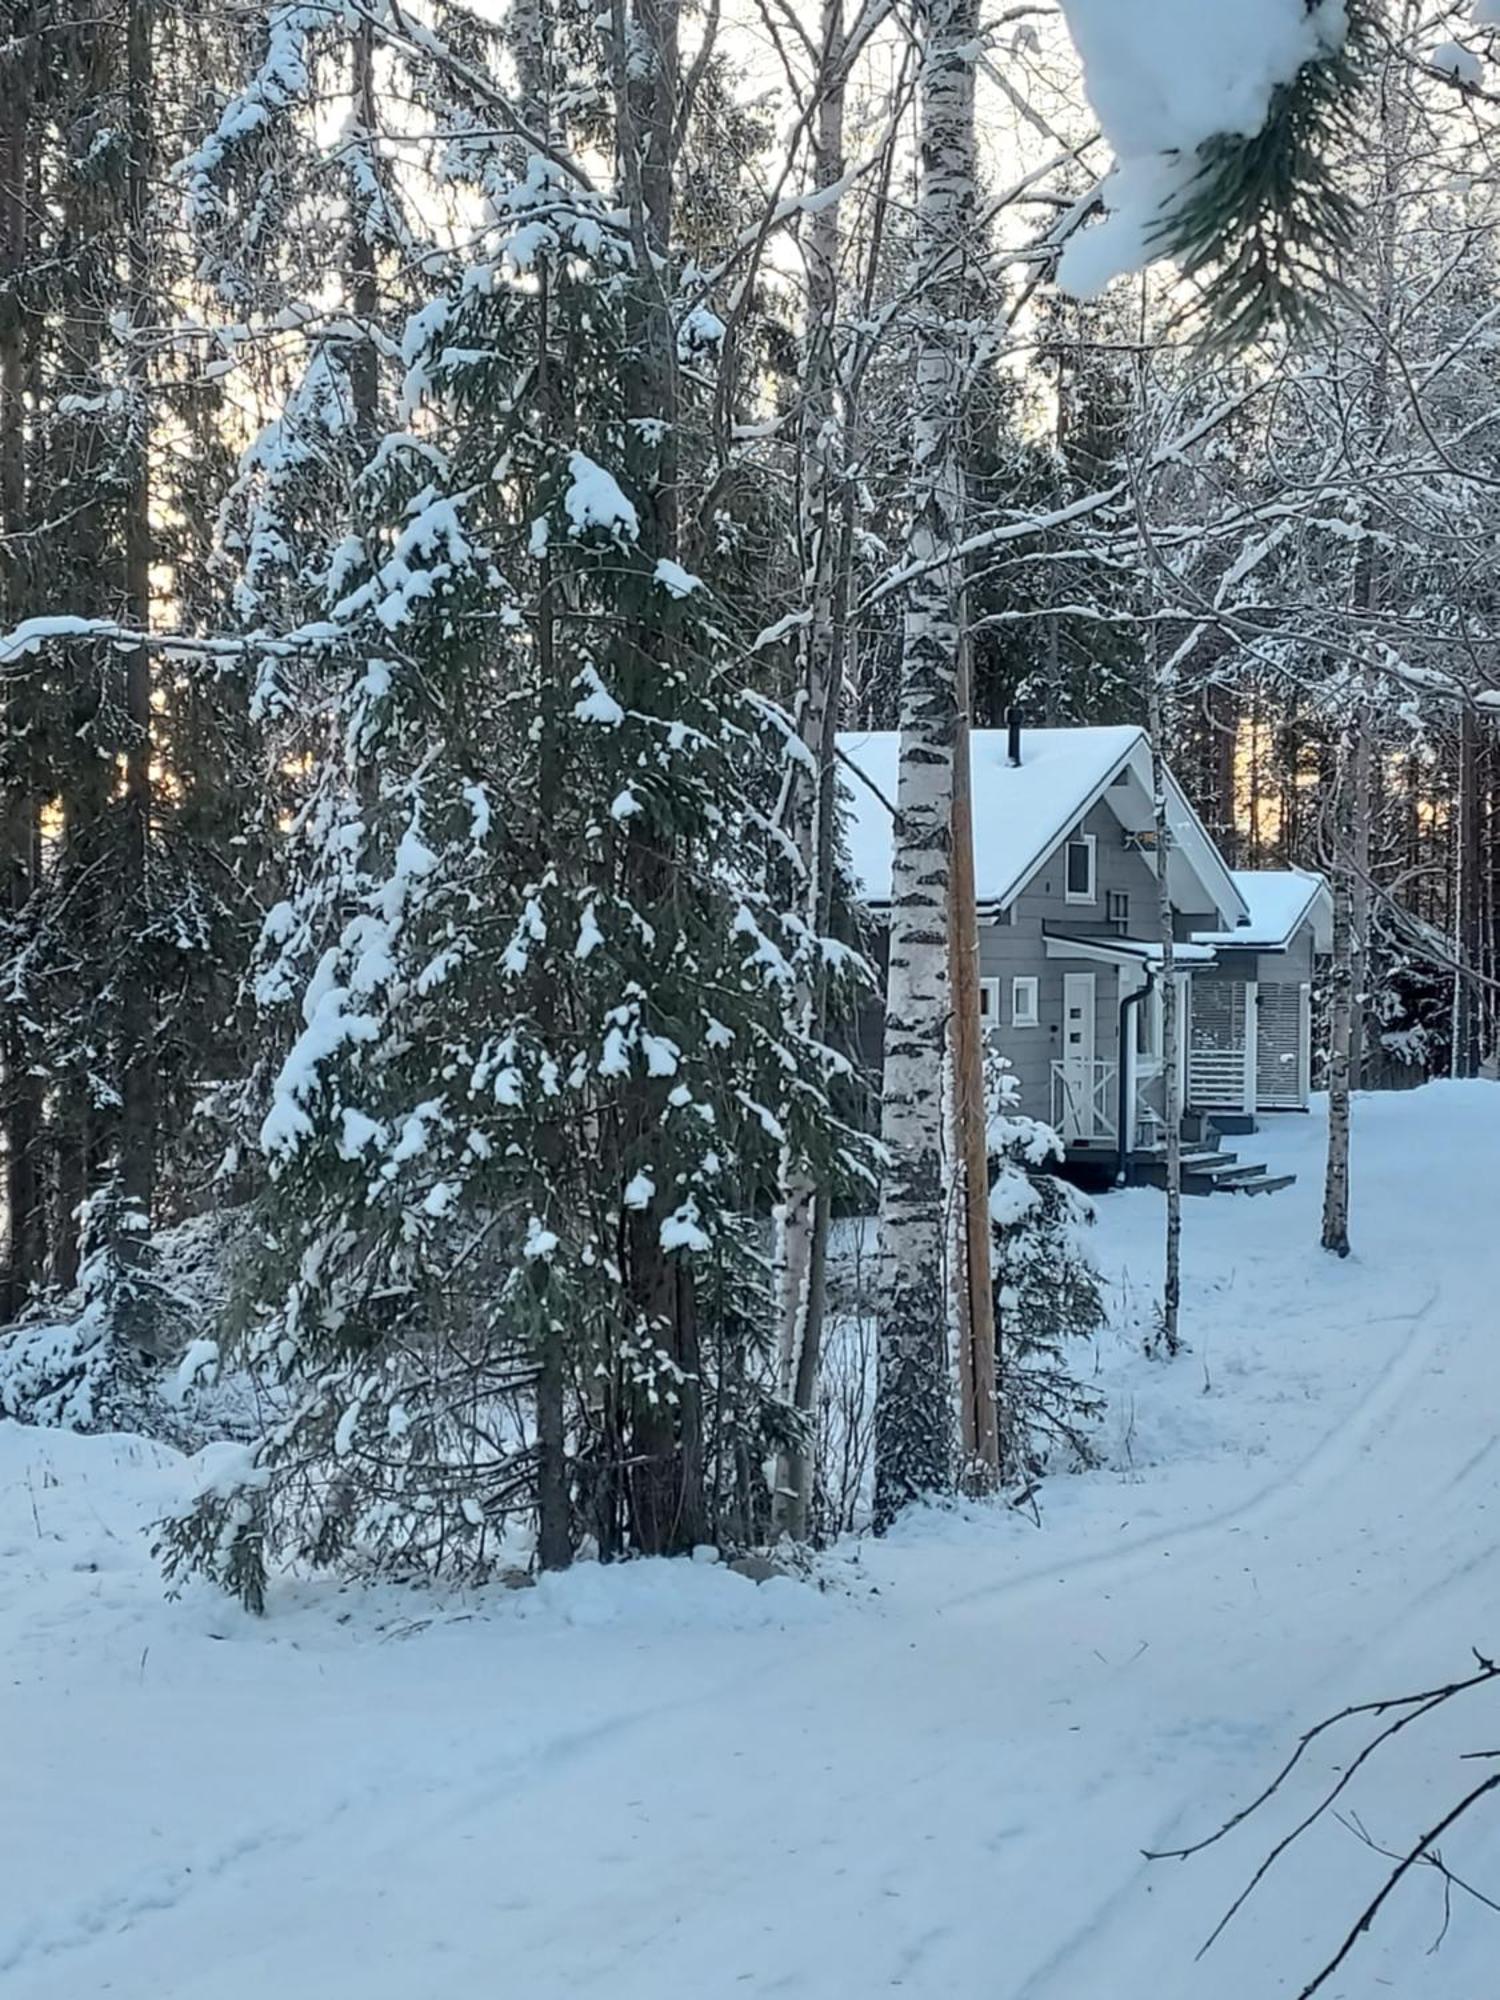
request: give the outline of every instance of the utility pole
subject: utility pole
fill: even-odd
[[[997,1355],[992,1273],[987,1126],[978,962],[978,924],[972,812],[972,654],[966,621],[962,623],[958,660],[958,725],[954,753],[950,895],[954,1148],[963,1204],[962,1253],[952,1274],[958,1306],[961,1431],[966,1475],[976,1483],[991,1489],[998,1481],[1000,1466],[997,1401]]]

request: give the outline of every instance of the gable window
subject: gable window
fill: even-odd
[[[1015,977],[1012,982],[1011,1016],[1012,1026],[1016,1028],[1035,1027],[1040,1024],[1039,1007],[1039,980],[1036,976]]]
[[[1065,863],[1065,900],[1070,904],[1095,903],[1096,897],[1097,836],[1081,833],[1070,838],[1066,844]]]
[[[979,1003],[982,1034],[994,1035],[1000,1027],[1000,981],[995,978],[984,978],[979,981]]]
[[[1128,934],[1129,918],[1129,897],[1127,892],[1112,890],[1105,893],[1106,917],[1121,936]]]

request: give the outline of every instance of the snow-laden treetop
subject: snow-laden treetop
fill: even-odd
[[[1088,97],[1117,161],[1104,193],[1109,212],[1104,222],[1075,235],[1064,253],[1059,274],[1064,287],[1078,296],[1095,296],[1112,278],[1144,267],[1165,251],[1164,226],[1199,171],[1198,148],[1221,136],[1252,138],[1265,128],[1277,89],[1291,84],[1306,65],[1341,49],[1349,27],[1345,0],[1065,0],[1062,9],[1084,68]]]

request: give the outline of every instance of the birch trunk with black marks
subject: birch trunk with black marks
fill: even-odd
[[[975,12],[972,0],[928,0],[918,10],[920,187],[917,223],[917,352],[912,439],[912,504],[909,558],[915,572],[907,592],[901,666],[900,733],[882,1102],[882,1137],[889,1154],[881,1196],[881,1264],[875,1421],[877,1530],[887,1527],[906,1504],[952,1486],[952,1398],[946,1327],[943,1069],[945,1030],[950,1002],[948,967],[950,860],[962,579],[954,552],[963,532],[961,432],[967,374],[965,255],[975,221],[974,108]]]
[[[1182,1102],[1180,1056],[1181,1029],[1170,874],[1171,833],[1165,753],[1166,732],[1164,674],[1158,655],[1158,630],[1153,624],[1148,640],[1148,726],[1151,750],[1156,858],[1158,935],[1161,947],[1163,1106],[1165,1149],[1166,1215],[1164,1278],[1161,1304],[1160,1347],[1170,1358],[1180,1351],[1182,1180]],[[1126,1102],[1125,1119],[1134,1119],[1135,1104]],[[1120,1049],[1120,1061],[1127,1062],[1127,1050]],[[1131,1137],[1122,1134],[1127,1147]]]
[[[795,716],[808,762],[790,765],[788,815],[801,867],[804,915],[814,932],[822,935],[829,921],[833,864],[836,780],[834,749],[841,697],[848,569],[841,561],[843,432],[838,389],[840,202],[831,197],[813,210],[805,240],[807,296],[799,435],[801,538],[808,621],[802,634]],[[789,1160],[783,1173],[776,1262],[780,1323],[780,1389],[805,1422],[802,1441],[782,1454],[777,1466],[774,1520],[777,1531],[797,1541],[806,1537],[815,1470],[811,1433],[823,1331],[830,1210],[829,1193]],[[827,0],[823,16],[818,105],[813,123],[813,181],[818,190],[836,186],[844,171],[844,0]],[[820,1027],[826,1015],[825,993],[817,983],[808,995],[809,1016]]]

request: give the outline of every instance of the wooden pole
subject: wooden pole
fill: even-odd
[[[978,926],[973,831],[971,750],[972,672],[967,632],[960,641],[958,669],[958,731],[955,745],[950,882],[950,938],[955,1149],[963,1206],[962,1267],[953,1274],[958,1291],[959,1359],[962,1434],[967,1474],[984,1486],[994,1486],[999,1474],[995,1323],[992,1275],[987,1132],[978,959]]]

